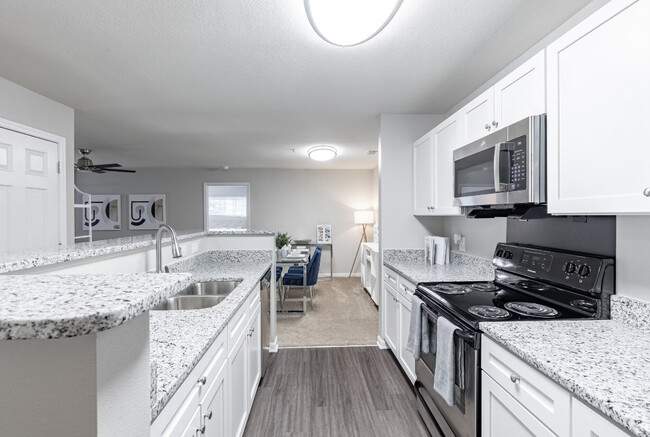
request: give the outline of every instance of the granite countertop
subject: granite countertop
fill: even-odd
[[[0,340],[39,339],[48,339],[79,336],[106,330],[120,325],[147,311],[162,300],[179,292],[191,282],[191,274],[165,274],[141,273],[135,274],[50,275],[4,276],[0,279]]]
[[[195,281],[224,280],[243,280],[223,302],[214,307],[198,310],[172,311],[150,311],[151,358],[156,377],[155,385],[152,389],[152,402],[151,421],[155,419],[197,364],[242,304],[256,287],[255,286],[272,264],[273,253],[269,250],[231,250],[205,252],[169,265],[171,272],[189,272]]]
[[[620,296],[612,296],[612,320],[592,321],[535,321],[513,322],[485,322],[480,324],[481,330],[488,336],[533,366],[579,398],[592,406],[637,436],[650,437],[650,334],[650,304]]]
[[[451,252],[450,264],[442,265],[431,265],[425,262],[423,249],[384,249],[383,264],[414,283],[433,282],[443,281],[447,282],[458,281],[490,281],[494,279],[494,267],[492,261],[458,252]]]
[[[47,248],[0,253],[0,274],[84,259],[97,256],[107,255],[150,247],[155,245],[155,233],[149,234],[88,242],[54,246]],[[275,231],[262,230],[240,231],[210,231],[197,230],[177,232],[177,241],[182,241],[211,235],[218,236],[267,236],[275,235]],[[170,243],[170,238],[165,234],[164,243]]]

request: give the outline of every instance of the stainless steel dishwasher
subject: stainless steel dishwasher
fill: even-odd
[[[271,276],[271,268],[265,274],[261,282],[261,335],[262,339],[261,362],[261,377],[264,377],[268,363],[270,351],[270,309],[271,287]]]

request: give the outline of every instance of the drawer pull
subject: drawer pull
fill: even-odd
[[[205,434],[206,428],[204,424],[201,428],[197,428],[196,431],[201,434]]]
[[[202,377],[196,382],[200,385],[205,385],[207,381],[207,378],[204,376]]]
[[[213,413],[211,409],[206,415],[204,415],[205,418],[209,420],[211,420],[213,416]]]
[[[514,383],[516,384],[520,383],[521,379],[520,376],[519,376],[515,374],[511,374],[510,376],[510,380]]]

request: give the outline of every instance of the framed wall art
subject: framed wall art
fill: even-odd
[[[149,230],[158,229],[160,225],[166,223],[166,194],[129,194],[128,208],[129,230]]]
[[[121,230],[121,195],[98,195],[94,194],[90,196],[91,209],[83,208],[83,230],[89,230],[89,225],[94,230],[104,231],[105,230]],[[83,204],[88,205],[88,196],[83,196]]]
[[[327,224],[317,225],[317,244],[331,244],[332,240],[331,230],[332,226]]]

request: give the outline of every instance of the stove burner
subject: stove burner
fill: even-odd
[[[429,288],[433,291],[445,294],[465,294],[470,291],[465,287],[461,285],[450,283],[442,283],[434,285]]]
[[[501,308],[496,307],[487,305],[479,305],[468,308],[468,312],[479,317],[492,320],[496,320],[508,318],[510,317],[510,313],[506,310]]]
[[[528,316],[546,318],[551,318],[555,317],[559,315],[558,311],[554,309],[547,306],[535,303],[529,302],[509,302],[504,305],[507,309],[521,315]]]
[[[497,286],[490,282],[486,282],[484,283],[477,283],[471,284],[470,283],[469,288],[474,291],[487,292],[492,292],[500,290]]]
[[[537,282],[533,281],[527,281],[523,280],[525,281],[518,281],[513,284],[513,285],[518,286],[527,290],[535,291],[540,292],[547,291],[551,289],[552,288],[542,283]]]

